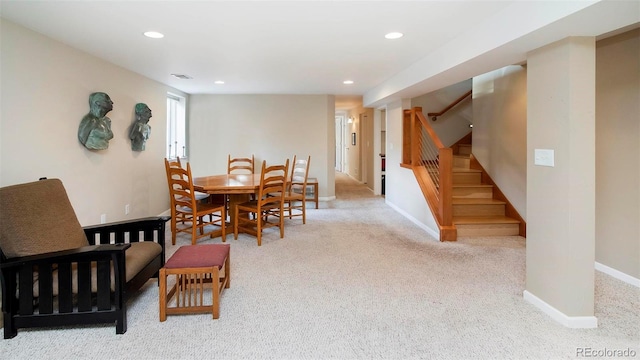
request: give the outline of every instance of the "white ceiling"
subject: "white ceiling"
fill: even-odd
[[[190,94],[337,94],[337,108],[348,106],[372,89],[379,88],[448,44],[456,41],[487,25],[488,20],[497,16],[516,1],[205,1],[29,1],[1,0],[0,16],[130,70]],[[392,31],[402,31],[406,36],[397,40],[386,40],[383,35]],[[159,31],[166,36],[162,39],[145,38],[142,33],[149,30]],[[189,75],[194,79],[183,80],[172,77],[172,73]],[[354,85],[343,85],[343,80],[354,80]],[[213,84],[217,80],[225,81],[224,85]]]

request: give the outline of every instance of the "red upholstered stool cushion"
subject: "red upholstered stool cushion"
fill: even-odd
[[[165,268],[169,269],[174,268],[186,268],[209,267],[217,266],[221,270],[225,260],[229,256],[230,244],[201,244],[199,245],[188,245],[180,247],[165,264]]]

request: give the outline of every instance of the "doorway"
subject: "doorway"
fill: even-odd
[[[345,139],[344,131],[346,122],[345,119],[345,115],[341,114],[335,116],[335,157],[334,164],[335,170],[340,172],[344,172],[345,166],[345,150],[344,137]]]

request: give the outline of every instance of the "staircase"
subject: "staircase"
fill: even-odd
[[[521,221],[515,218],[507,216],[507,202],[499,199],[494,193],[498,192],[492,184],[483,183],[483,179],[488,177],[483,175],[483,170],[471,168],[471,144],[458,144],[457,149],[454,153],[453,166],[453,188],[452,192],[453,222],[457,230],[457,236],[500,236],[519,235],[521,231]]]
[[[472,132],[466,135],[450,147],[445,147],[440,140],[428,121],[424,116],[420,107],[404,110],[403,127],[403,149],[401,166],[412,169],[421,190],[433,215],[440,233],[440,241],[456,241],[458,236],[509,236],[518,235],[526,237],[526,223],[471,153]]]

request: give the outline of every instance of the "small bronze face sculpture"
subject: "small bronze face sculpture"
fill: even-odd
[[[111,129],[111,120],[105,115],[113,109],[113,103],[108,95],[102,92],[91,93],[89,98],[90,112],[83,117],[78,130],[78,139],[87,149],[94,150],[103,150],[108,148],[109,140],[113,138],[113,133]]]
[[[146,142],[149,138],[151,130],[151,128],[148,124],[149,120],[152,115],[151,111],[147,105],[143,103],[139,103],[135,105],[135,112],[136,120],[132,125],[129,134],[131,141],[131,147],[133,151],[144,151]]]

